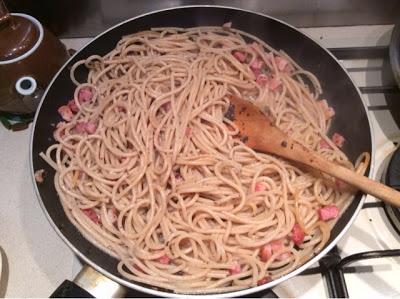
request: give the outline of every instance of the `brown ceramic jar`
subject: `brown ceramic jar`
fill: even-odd
[[[64,45],[52,34],[44,28],[39,21],[29,15],[21,14],[9,14],[1,0],[0,1],[0,111],[15,113],[27,113],[34,112],[41,99],[41,96],[52,78],[67,59],[68,54]]]

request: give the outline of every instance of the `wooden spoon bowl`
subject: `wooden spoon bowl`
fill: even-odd
[[[326,160],[315,152],[307,148],[287,135],[274,125],[268,117],[255,105],[249,101],[245,100],[230,94],[230,110],[233,122],[237,125],[240,131],[241,139],[247,146],[257,151],[271,153],[312,167],[347,183],[364,192],[372,195],[394,206],[400,207],[400,192],[385,185],[370,179],[349,169]]]

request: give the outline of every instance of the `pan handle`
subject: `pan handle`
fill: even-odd
[[[94,296],[73,282],[68,280],[65,280],[50,296],[50,298],[94,298]]]
[[[51,294],[50,298],[80,298],[116,298],[114,297],[121,298],[126,294],[127,290],[126,288],[105,276],[91,267],[87,265],[85,265],[75,278],[73,282],[66,280]]]

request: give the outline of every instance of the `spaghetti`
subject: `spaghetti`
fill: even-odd
[[[362,154],[354,167],[341,150],[343,138],[330,139],[327,134],[334,112],[321,97],[321,87],[316,77],[299,66],[284,53],[275,50],[255,37],[235,29],[219,27],[197,27],[188,29],[176,28],[157,28],[123,37],[112,51],[102,57],[96,55],[76,63],[71,70],[71,79],[77,86],[73,100],[58,109],[64,120],[57,125],[54,135],[56,142],[42,156],[56,171],[54,183],[67,216],[86,238],[120,260],[118,270],[126,279],[183,293],[204,293],[232,291],[266,283],[294,270],[323,248],[329,238],[332,223],[351,194],[340,181],[310,173],[281,158],[253,151],[237,137],[238,130],[226,115],[229,105],[228,95],[233,94],[251,100],[274,119],[275,125],[309,148],[330,160],[361,172],[366,170],[369,154]],[[79,83],[74,75],[76,69],[83,66],[89,70],[86,83]]]

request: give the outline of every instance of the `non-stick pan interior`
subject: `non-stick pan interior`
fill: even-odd
[[[394,77],[399,87],[400,87],[400,24],[396,24],[394,28],[393,28],[389,49],[390,59],[390,63]]]
[[[56,109],[65,103],[73,97],[74,87],[69,76],[70,67],[77,61],[94,54],[103,55],[112,50],[122,36],[154,27],[189,27],[209,25],[219,26],[226,22],[232,21],[233,27],[250,33],[269,43],[272,47],[283,50],[303,67],[316,75],[321,82],[325,97],[336,112],[334,123],[331,130],[341,132],[346,138],[344,150],[352,161],[363,151],[371,152],[371,131],[365,110],[358,92],[345,72],[330,54],[313,41],[296,30],[274,19],[264,16],[245,11],[228,8],[216,7],[187,7],[161,11],[136,18],[116,26],[95,39],[74,56],[62,69],[49,88],[38,113],[33,137],[32,152],[33,166],[34,170],[45,169],[47,173],[46,181],[38,187],[41,201],[51,219],[62,234],[74,247],[88,259],[111,274],[122,278],[117,271],[117,260],[95,247],[82,236],[68,220],[59,201],[53,182],[54,171],[39,157],[39,153],[46,150],[54,141],[53,137],[54,125],[61,120]],[[335,226],[332,232],[331,240],[335,239],[348,223],[358,207],[361,197],[359,193]],[[87,73],[81,67],[77,74],[78,81],[85,81]]]

